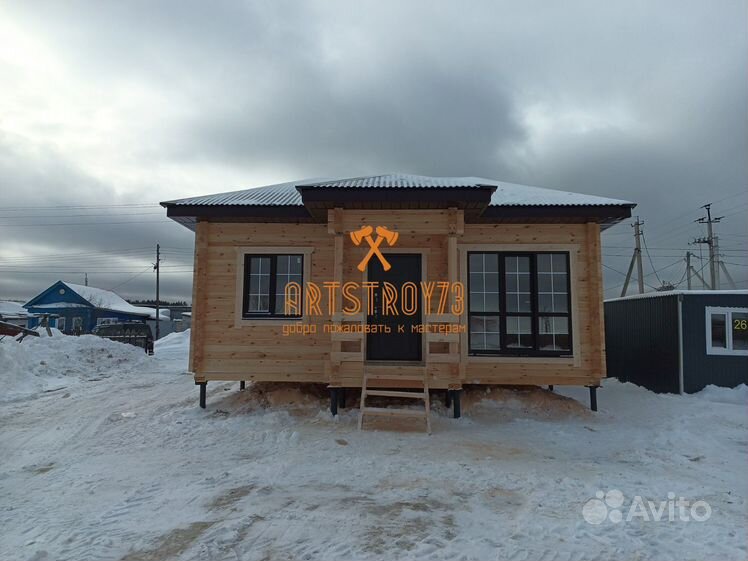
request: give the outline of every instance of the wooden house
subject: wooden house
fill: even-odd
[[[201,392],[201,406],[205,406],[205,387],[209,381],[284,381],[321,383],[329,386],[334,414],[343,388],[364,389],[362,396],[404,394],[398,388],[425,389],[427,407],[429,389],[447,390],[458,416],[462,384],[578,385],[596,388],[606,373],[600,231],[631,215],[631,202],[470,177],[431,177],[395,174],[343,179],[316,179],[164,202],[169,217],[196,232],[190,366]]]

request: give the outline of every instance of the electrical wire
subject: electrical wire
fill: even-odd
[[[641,236],[644,247],[651,266],[655,275],[657,279],[660,284],[663,284],[661,279],[660,278],[657,270],[654,265],[651,255],[647,246],[646,239],[643,233],[642,232]]]
[[[137,278],[149,270],[153,267],[149,265],[144,269],[138,273],[137,273],[126,280],[108,289],[112,291],[128,283],[136,278]]]

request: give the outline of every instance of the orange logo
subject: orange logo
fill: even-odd
[[[375,229],[370,226],[366,225],[357,230],[350,233],[351,240],[358,247],[365,239],[370,247],[369,251],[357,267],[362,272],[366,269],[368,262],[375,254],[381,263],[385,271],[391,270],[391,265],[386,259],[379,248],[382,242],[386,241],[388,246],[395,246],[400,234],[383,226],[377,226]],[[377,237],[373,240],[372,233],[376,231]]]

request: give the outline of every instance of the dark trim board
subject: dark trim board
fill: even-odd
[[[396,202],[401,203],[439,203],[447,207],[463,208],[471,203],[477,203],[485,206],[490,203],[491,196],[497,187],[480,187],[465,189],[448,188],[434,189],[386,189],[378,188],[362,189],[305,187],[300,185],[297,189],[301,194],[303,203],[326,203],[331,208],[346,203]]]

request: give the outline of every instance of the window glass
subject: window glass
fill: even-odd
[[[506,346],[513,349],[533,348],[532,325],[531,317],[507,317],[506,321],[507,323]]]
[[[566,256],[557,254],[540,254],[537,258],[537,275],[538,309],[539,313],[565,313],[569,311],[568,292],[568,273]]]
[[[712,342],[711,344],[713,348],[720,348],[727,349],[726,317],[726,315],[722,313],[711,313],[711,332]]]
[[[505,261],[506,302],[507,312],[523,313],[531,311],[532,301],[530,287],[531,287],[530,276],[530,258],[527,256],[506,256]]]
[[[301,285],[303,281],[303,255],[246,255],[245,260],[245,285],[246,295],[244,315],[259,315],[269,317],[285,317],[285,291],[288,283],[295,282]]]
[[[498,258],[497,254],[479,253],[470,255],[469,283],[470,297],[470,311],[477,312],[499,312],[499,285]]]
[[[734,312],[731,314],[732,330],[732,336],[733,350],[748,350],[748,313],[742,312]]]
[[[469,350],[486,353],[531,354],[536,353],[567,354],[572,349],[571,330],[568,253],[529,253],[517,254],[497,252],[479,252],[468,254],[469,304]]]
[[[269,311],[271,257],[264,257],[252,256],[250,260],[249,287],[248,300],[248,309],[249,313],[265,312]]]
[[[499,320],[498,316],[471,316],[470,321],[470,347],[477,350],[500,350]]]
[[[277,259],[276,284],[275,314],[281,315],[285,315],[285,287],[290,282],[302,283],[302,256],[298,255],[279,255]]]
[[[538,320],[538,346],[539,350],[564,351],[570,351],[569,324],[567,317],[555,317],[541,316]]]

